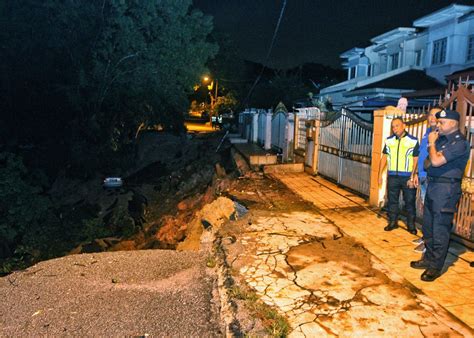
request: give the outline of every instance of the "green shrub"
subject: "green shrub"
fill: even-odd
[[[30,177],[28,171],[24,165],[20,156],[4,152],[0,154],[0,201],[3,201],[0,205],[0,241],[3,243],[2,256],[14,253],[18,245],[28,242],[33,246],[36,240],[33,238],[29,238],[30,234],[41,232],[46,220],[51,218],[51,202],[48,197],[42,195],[43,189],[34,183]]]

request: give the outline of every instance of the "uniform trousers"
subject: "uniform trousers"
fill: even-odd
[[[414,225],[414,221],[416,214],[416,208],[415,204],[416,200],[416,188],[408,188],[407,183],[411,177],[407,176],[389,175],[387,184],[388,194],[388,214],[390,222],[394,222],[398,221],[399,207],[400,192],[403,191],[403,197],[405,204],[405,208],[407,213],[407,217]]]
[[[422,231],[426,249],[423,260],[427,262],[430,267],[441,271],[443,267],[448,251],[453,218],[456,211],[456,206],[461,196],[461,186],[460,182],[444,183],[433,182],[429,181],[424,202]]]

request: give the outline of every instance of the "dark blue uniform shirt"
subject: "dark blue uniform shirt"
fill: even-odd
[[[435,145],[437,151],[442,153],[447,162],[447,163],[441,166],[437,167],[430,166],[427,170],[428,176],[435,177],[462,179],[465,167],[470,155],[470,144],[459,130],[448,135],[440,135],[438,139],[436,140]]]

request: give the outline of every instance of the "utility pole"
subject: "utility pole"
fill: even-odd
[[[217,102],[218,94],[218,79],[215,79],[215,91],[213,94],[213,88],[210,89],[209,93],[211,100],[211,112],[214,112],[214,109]]]

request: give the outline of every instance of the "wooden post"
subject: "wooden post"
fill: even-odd
[[[466,117],[468,109],[468,104],[466,96],[466,90],[469,95],[469,93],[465,87],[461,86],[458,90],[457,103],[457,107],[456,105],[457,110],[460,115],[460,119],[459,124],[461,126],[460,130],[464,135],[468,134],[466,129],[471,127],[470,126],[470,125],[466,128],[463,126],[466,126]]]

